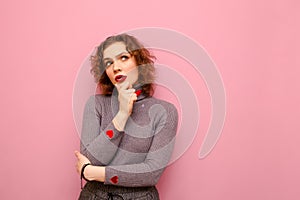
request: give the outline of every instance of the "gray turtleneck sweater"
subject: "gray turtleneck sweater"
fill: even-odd
[[[89,159],[93,165],[102,166],[106,166],[105,171],[105,180],[104,184],[110,184],[130,187],[151,186],[156,184],[168,163],[172,153],[177,129],[178,115],[176,108],[168,102],[151,97],[145,97],[142,93],[134,104],[132,113],[126,124],[124,131],[120,132],[114,126],[112,121],[118,110],[118,101],[116,95],[109,96],[99,95],[94,95],[90,97],[86,104],[84,112],[81,139],[81,153]]]

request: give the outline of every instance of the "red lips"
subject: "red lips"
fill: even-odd
[[[126,75],[118,75],[115,77],[115,81],[119,83],[123,82],[127,77]]]

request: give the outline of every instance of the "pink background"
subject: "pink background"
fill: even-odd
[[[212,152],[203,160],[198,160],[198,152],[208,127],[210,107],[208,94],[203,83],[192,86],[197,90],[202,116],[197,136],[191,146],[184,155],[166,170],[158,185],[162,200],[193,199],[218,200],[251,200],[255,199],[292,200],[300,199],[300,151],[298,147],[300,142],[300,109],[299,54],[300,50],[299,1],[295,0],[258,1],[248,0],[208,1],[186,0],[181,2],[152,0],[147,3],[140,1],[55,1],[51,0],[39,1],[35,0],[21,1],[1,1],[0,12],[1,29],[0,46],[1,50],[0,69],[1,104],[0,185],[0,199],[15,199],[72,200],[77,198],[80,191],[79,178],[75,170],[74,150],[79,148],[79,139],[73,118],[72,105],[72,92],[77,73],[83,61],[95,46],[107,36],[131,29],[152,26],[173,29],[188,35],[204,47],[217,65],[223,79],[227,95],[227,115],[221,138]],[[199,83],[199,78],[192,73],[187,75],[191,82]]]

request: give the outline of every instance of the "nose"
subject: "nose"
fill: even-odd
[[[120,63],[117,61],[115,61],[113,65],[113,69],[114,73],[120,72],[122,69]]]

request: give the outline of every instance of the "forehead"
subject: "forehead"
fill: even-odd
[[[122,53],[127,52],[125,44],[122,42],[116,42],[110,45],[104,50],[103,55],[104,59],[107,58],[113,58]]]

